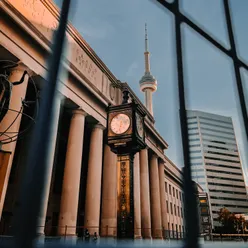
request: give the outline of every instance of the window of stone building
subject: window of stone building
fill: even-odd
[[[179,194],[180,202],[182,200],[181,196],[181,192],[179,192]]]
[[[168,214],[169,212],[169,206],[168,201],[166,201],[167,211]]]
[[[181,216],[183,219],[183,211],[181,206]]]
[[[174,203],[174,209],[175,217],[177,215],[176,206]]]
[[[170,230],[170,223],[168,221],[168,230]]]
[[[176,188],[176,197],[178,200],[178,190]]]
[[[165,191],[167,194],[167,182],[165,182]]]
[[[178,207],[177,205],[178,215],[180,217],[179,205]]]
[[[172,203],[170,203],[171,213],[172,214],[173,214],[173,210]]]
[[[173,186],[173,197],[175,197],[175,188]]]
[[[181,232],[181,225],[179,225],[179,232]]]
[[[172,222],[172,231],[174,231],[174,224]]]
[[[169,193],[171,196],[171,185],[169,185]]]

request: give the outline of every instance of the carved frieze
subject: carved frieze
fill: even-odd
[[[92,84],[109,100],[114,104],[116,104],[117,97],[118,93],[116,88],[112,85],[110,80],[108,78],[103,72],[93,61],[73,38],[67,32],[67,37],[69,42],[68,45],[69,52],[68,53],[68,59],[85,78]],[[53,30],[57,29],[58,21],[48,6],[49,5],[48,1],[42,0],[4,0],[10,3],[16,9],[38,29],[43,36],[49,40],[51,40]]]
[[[102,72],[91,59],[83,50],[77,43],[72,43],[74,44],[69,44],[70,54],[71,54],[69,59],[76,68],[90,81],[93,85],[97,87],[100,81],[101,83],[102,79]]]
[[[26,18],[38,29],[39,29],[46,38],[50,39],[52,34],[52,30],[54,30],[57,28],[58,22],[57,20],[44,5],[41,0],[17,0],[19,1],[13,0],[5,0],[10,3]]]

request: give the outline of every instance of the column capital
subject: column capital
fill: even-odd
[[[158,160],[159,156],[155,153],[152,153],[152,157],[157,158]]]
[[[15,71],[19,71],[22,72],[27,71],[28,76],[30,77],[36,74],[27,66],[22,62],[20,62],[22,61],[18,62],[16,67],[15,67],[10,70],[10,71],[12,75]]]
[[[92,129],[99,129],[103,130],[107,127],[105,127],[100,123],[96,123],[98,124],[93,125]]]
[[[82,115],[86,117],[86,116],[89,114],[82,109],[80,108],[77,109],[74,109],[72,112],[73,115],[80,114],[78,115]]]
[[[163,165],[164,167],[165,163],[164,158],[163,160],[160,156],[158,159],[158,161],[159,165]]]
[[[145,151],[147,151],[148,153],[149,149],[150,148],[146,147],[145,148],[140,150],[140,152]]]

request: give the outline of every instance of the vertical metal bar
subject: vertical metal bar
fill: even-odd
[[[234,70],[235,71],[236,83],[238,91],[239,98],[240,104],[241,109],[243,118],[244,126],[246,133],[246,137],[248,141],[248,117],[245,100],[244,94],[241,77],[240,72],[239,64],[238,63],[238,59],[235,42],[233,31],[231,18],[229,5],[229,1],[227,0],[223,0],[224,7],[226,20],[227,27],[229,38],[231,48],[230,50],[232,55]]]
[[[28,159],[27,157],[26,172],[21,187],[20,197],[18,200],[18,206],[14,222],[14,233],[15,247],[25,248],[29,248],[33,247],[36,236],[36,230],[38,223],[38,216],[41,210],[42,198],[44,194],[44,188],[46,179],[45,176],[47,168],[47,159],[49,146],[49,142],[51,135],[51,128],[54,99],[56,88],[57,80],[65,37],[66,27],[69,12],[70,0],[64,0],[61,11],[58,29],[55,34],[51,57],[49,61],[49,70],[46,84],[44,86],[41,96],[40,110],[31,140],[29,154]]]
[[[185,104],[184,83],[183,69],[182,48],[181,31],[180,29],[182,20],[180,19],[179,10],[179,4],[178,0],[175,0],[174,4],[175,12],[175,22],[176,44],[177,63],[178,83],[179,98],[180,114],[180,120],[182,140],[184,160],[184,170],[183,175],[184,183],[185,205],[186,209],[185,213],[186,229],[187,227],[186,235],[185,244],[187,248],[197,248],[198,246],[199,223],[198,220],[197,212],[196,196],[193,183],[192,184],[190,163],[189,154],[189,143],[188,138],[187,117]]]
[[[134,155],[135,155],[132,151],[129,156],[130,164],[129,172],[130,174],[130,180],[129,178],[130,184],[130,228],[130,234],[129,234],[131,239],[134,239],[134,227],[135,227],[134,223],[135,219],[134,212],[134,176],[133,172],[134,164]]]
[[[65,227],[64,239],[64,243],[66,241],[67,229],[67,224]]]

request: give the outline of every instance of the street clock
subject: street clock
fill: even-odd
[[[107,112],[108,112],[107,127],[107,142],[113,152],[117,154],[118,159],[117,166],[117,192],[118,196],[117,211],[117,239],[134,239],[134,205],[133,182],[133,162],[135,153],[146,147],[145,140],[144,121],[145,113],[139,104],[134,102],[128,103],[129,93],[126,89],[123,93],[123,101],[121,105],[113,106],[109,106]]]

